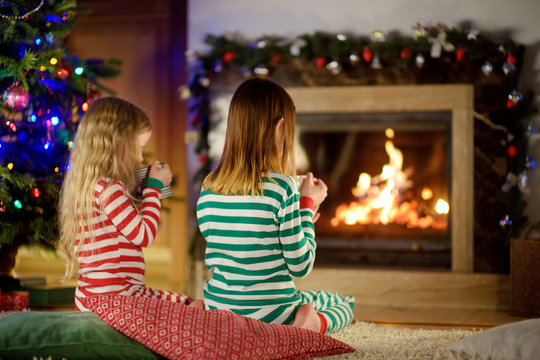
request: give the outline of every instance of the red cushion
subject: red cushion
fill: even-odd
[[[100,295],[83,299],[85,305],[111,326],[157,353],[170,359],[289,359],[304,359],[319,356],[354,352],[354,348],[328,336],[291,326],[270,324],[221,310],[203,310],[176,303],[151,298],[115,295]]]

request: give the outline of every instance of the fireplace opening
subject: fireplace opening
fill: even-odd
[[[299,174],[311,171],[328,185],[328,197],[319,209],[320,217],[316,224],[317,264],[322,265],[451,269],[451,239],[449,227],[452,205],[450,200],[451,178],[451,112],[422,112],[417,113],[339,113],[297,114],[299,153],[297,164]]]

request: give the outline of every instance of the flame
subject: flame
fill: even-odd
[[[386,129],[385,133],[388,138],[385,143],[385,150],[389,158],[389,162],[383,166],[380,174],[373,177],[363,171],[359,176],[356,186],[350,190],[358,200],[347,204],[342,204],[337,207],[335,217],[331,219],[331,225],[335,227],[342,223],[347,225],[364,224],[379,224],[386,225],[392,223],[400,224],[410,228],[426,228],[430,227],[443,229],[447,227],[447,219],[445,215],[449,213],[449,204],[442,199],[438,200],[434,208],[426,208],[425,203],[433,198],[433,191],[427,187],[423,188],[421,194],[422,204],[415,200],[403,201],[403,195],[406,190],[412,187],[413,183],[408,179],[413,170],[402,170],[403,164],[403,152],[395,147],[393,142],[394,134],[394,129]]]

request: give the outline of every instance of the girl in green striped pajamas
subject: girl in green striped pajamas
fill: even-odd
[[[313,223],[318,219],[317,209],[327,195],[327,188],[322,180],[317,180],[308,172],[299,190],[295,180],[295,109],[292,99],[280,85],[266,79],[254,78],[243,82],[234,94],[230,105],[224,151],[216,169],[206,177],[197,205],[197,217],[200,229],[207,242],[205,260],[211,275],[204,288],[205,309],[222,309],[270,323],[288,324],[324,333],[338,331],[352,322],[354,298],[324,291],[297,291],[293,281],[294,277],[305,277],[311,272],[315,259],[316,243]]]

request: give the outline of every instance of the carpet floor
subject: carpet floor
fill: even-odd
[[[379,326],[373,323],[359,321],[355,321],[347,328],[330,336],[344,342],[356,349],[354,353],[321,357],[320,359],[337,360],[362,359],[365,360],[431,360],[438,348],[460,340],[477,332],[473,330],[433,330],[386,327]]]

